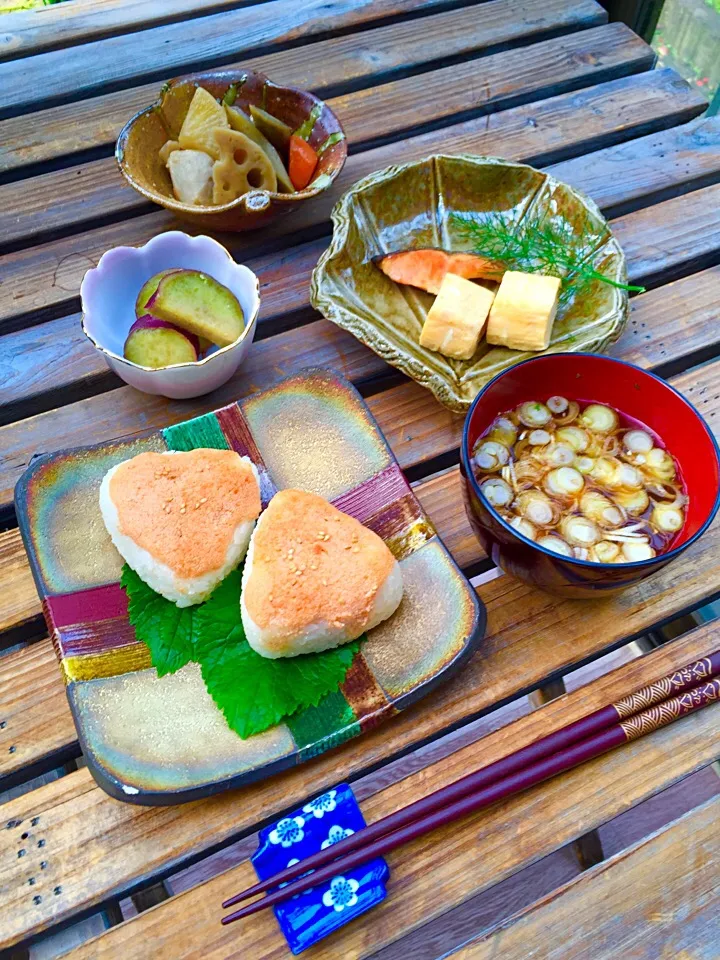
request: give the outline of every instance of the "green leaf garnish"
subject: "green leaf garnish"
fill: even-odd
[[[204,604],[182,609],[154,592],[126,565],[120,582],[128,593],[129,617],[138,638],[146,643],[151,651],[151,659],[160,676],[173,672],[191,660],[199,663],[205,686],[231,728],[242,738],[264,731],[299,710],[316,705],[328,694],[336,691],[343,681],[359,647],[359,640],[328,651],[275,660],[265,658],[256,653],[246,640],[240,617],[241,570],[232,571]]]
[[[160,677],[173,673],[194,659],[193,624],[195,607],[180,608],[153,591],[126,563],[123,567],[120,583],[128,595],[128,615],[137,637],[147,645],[150,651],[152,664]]]
[[[598,281],[629,292],[646,292],[644,287],[618,282],[593,268],[587,259],[603,238],[592,231],[586,223],[581,229],[573,229],[568,223],[559,224],[537,218],[519,221],[496,212],[483,217],[454,213],[450,215],[462,235],[472,243],[476,254],[507,263],[511,268],[558,277],[564,282],[560,300],[565,302],[593,281]]]

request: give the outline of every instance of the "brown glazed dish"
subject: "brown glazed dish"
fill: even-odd
[[[161,88],[159,100],[134,116],[121,131],[116,144],[116,158],[122,173],[130,185],[146,198],[165,207],[178,217],[204,229],[238,232],[263,226],[327,189],[343,167],[347,156],[347,145],[340,122],[329,107],[311,93],[275,84],[261,73],[236,69],[195,73],[171,80]],[[167,140],[176,138],[197,86],[201,86],[220,100],[231,90],[235,95],[234,106],[253,104],[263,108],[295,130],[315,112],[317,116],[308,142],[317,151],[333,133],[343,137],[323,151],[312,181],[305,189],[291,194],[254,190],[226,204],[217,206],[199,206],[182,203],[175,198],[167,169],[160,159],[159,150]]]

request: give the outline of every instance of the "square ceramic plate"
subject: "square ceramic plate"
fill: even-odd
[[[361,733],[416,701],[462,664],[479,644],[485,629],[484,608],[433,529],[362,399],[349,383],[330,372],[313,369],[243,401],[143,438],[38,456],[17,484],[16,503],[20,526],[62,673],[81,745],[93,776],[107,792],[118,799],[143,804],[170,804],[190,800],[256,780],[321,753]],[[341,688],[314,708],[298,712],[276,727],[244,741],[232,732],[206,691],[196,664],[160,679],[150,665],[148,648],[136,639],[128,620],[125,594],[118,584],[122,562],[104,527],[97,502],[101,478],[112,465],[146,450],[185,450],[199,447],[231,448],[254,459],[263,480],[263,503],[278,489],[293,486],[318,493],[380,534],[401,563],[406,593],[397,614],[369,633]]]

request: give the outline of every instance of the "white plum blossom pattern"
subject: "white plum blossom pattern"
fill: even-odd
[[[303,829],[305,822],[303,817],[295,817],[285,818],[279,821],[274,829],[269,833],[269,839],[272,844],[280,844],[284,849],[303,840],[305,834]]]
[[[302,809],[304,813],[311,814],[316,818],[322,818],[325,813],[329,813],[334,811],[337,805],[335,798],[338,792],[333,789],[308,803]]]
[[[327,839],[322,842],[321,849],[325,849],[352,835],[355,832],[349,828],[344,828],[338,825],[333,825],[329,831]]]
[[[335,912],[341,912],[346,908],[354,906],[358,901],[357,892],[359,885],[358,881],[340,876],[333,878],[330,885],[330,889],[324,893],[322,900],[323,904],[327,907],[333,907]]]

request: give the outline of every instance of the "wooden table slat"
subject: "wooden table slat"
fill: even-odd
[[[388,898],[362,923],[349,925],[313,949],[316,960],[362,960],[482,891],[709,763],[720,745],[719,707],[716,703],[700,713],[540,786],[527,793],[418,840],[387,856],[391,872]],[[270,910],[230,929],[219,926],[222,899],[253,881],[254,871],[247,860],[239,866],[80,947],[78,958],[143,957],[144,944],[152,942],[156,960],[178,960],[190,956],[195,944],[202,943],[206,960],[227,960],[244,957],[253,951],[264,960],[279,960],[287,956],[287,947]],[[370,821],[507,752],[525,741],[526,730],[551,730],[559,713],[564,722],[609,699],[616,688],[627,690],[631,669],[611,673],[601,695],[595,683],[554,704],[548,717],[543,709],[535,716],[524,718],[368,799],[362,805]],[[673,647],[673,662],[679,665],[690,650],[707,652],[717,644],[718,630],[710,628]],[[633,887],[616,891],[618,907],[633,896]],[[525,958],[530,950],[538,941],[525,941]],[[617,951],[613,956],[631,956]]]
[[[387,165],[421,158],[435,152],[494,154],[542,165],[688,121],[706,109],[706,101],[672,70],[647,72],[505,111],[351,156],[333,188],[278,223],[262,231],[263,244],[286,245],[289,231],[297,243],[307,231],[326,230],[331,208],[344,190],[361,177]],[[3,282],[0,286],[0,328],[3,332],[79,309],[78,290],[85,271],[96,264],[105,250],[118,245],[140,245],[162,230],[178,228],[178,221],[166,212],[158,212],[9,254],[3,258]],[[219,236],[238,261],[258,251],[259,235],[255,233]]]
[[[307,298],[308,278],[329,233],[328,214],[340,193],[361,176],[387,164],[440,152],[498,153],[544,166],[597,199],[627,252],[631,277],[652,289],[634,300],[629,327],[611,352],[668,375],[720,435],[720,342],[714,323],[720,303],[720,119],[697,118],[704,100],[671,70],[650,71],[653,52],[621,24],[610,24],[595,0],[530,4],[525,0],[267,0],[251,7],[245,0],[179,0],[172,10],[148,0],[144,23],[137,0],[125,0],[130,30],[121,24],[120,0],[77,0],[44,20],[12,16],[0,41],[0,210],[3,277],[0,286],[0,375],[4,388],[0,433],[0,512],[10,518],[12,485],[33,452],[154,430],[259,389],[306,364],[336,366],[364,388],[372,411],[442,537],[465,570],[488,572],[473,582],[488,611],[488,632],[479,651],[459,676],[395,720],[277,779],[179,808],[138,808],[109,799],[84,768],[4,804],[7,828],[0,831],[0,881],[5,909],[0,951],[202,858],[335,781],[358,777],[460,726],[467,745],[474,719],[716,596],[720,575],[720,520],[678,560],[635,588],[591,604],[553,598],[494,570],[469,530],[460,493],[456,463],[462,418],[443,409],[426,390],[402,378],[347,334],[313,314]],[[248,259],[264,283],[261,338],[241,373],[209,400],[175,403],[135,394],[103,370],[77,334],[78,286],[83,273],[111,245],[140,243],[177,223],[167,213],[144,205],[124,186],[108,156],[118,125],[170,75],[251,56],[272,75],[322,92],[345,121],[353,154],[334,189],[261,233],[222,239],[237,259]],[[637,744],[392,855],[392,897],[365,923],[351,925],[312,952],[319,957],[367,958],[497,882],[714,759],[720,743],[715,707]],[[359,785],[369,820],[487,760],[717,645],[719,631],[711,624],[498,732],[440,759],[455,739],[413,756],[415,773],[388,771]],[[285,958],[287,950],[270,914],[228,931],[219,927],[219,899],[244,882],[250,868],[248,862],[108,932],[80,950],[83,957],[144,956],[149,941],[157,959],[204,956]],[[50,641],[43,638],[0,658],[0,785],[19,784],[80,752]],[[43,632],[40,610],[17,529],[0,532],[0,647]],[[652,858],[638,852],[590,875],[495,935],[528,944],[523,924],[566,926],[579,902],[595,906],[603,877],[648,875]],[[588,906],[574,943],[587,942],[591,923],[609,924]],[[670,896],[683,897],[675,864],[669,874]],[[643,916],[640,906],[626,913],[630,930]]]
[[[563,32],[601,24],[608,16],[594,0],[546,0],[541,9],[525,0],[493,0],[478,6],[464,7],[426,16],[419,31],[415,21],[400,22],[248,59],[226,65],[264,72],[277,83],[288,84],[324,95],[331,90],[333,95],[420,69],[438,61],[445,65],[453,58],[480,53]],[[158,82],[0,121],[0,173],[49,160],[66,159],[80,152],[104,150],[110,155],[119,131],[129,118],[156,99],[159,86]]]
[[[110,36],[177,20],[184,20],[247,5],[247,0],[175,0],[169,5],[166,0],[82,0],[71,7],[55,5],[48,9],[16,11],[3,15],[3,34],[0,38],[0,59],[13,59],[35,54],[45,50],[63,48],[103,37]]]
[[[0,447],[5,453],[0,467],[0,510],[11,508],[14,484],[35,453],[147,432],[215,408],[257,389],[257,381],[249,381],[243,371],[210,396],[189,402],[147,396],[125,387],[48,411],[26,420],[0,427]],[[614,231],[627,251],[630,277],[634,282],[656,280],[662,271],[671,275],[701,267],[720,256],[720,188],[718,184],[628,215],[613,222]],[[445,449],[456,448],[462,420],[438,405],[430,393],[413,383],[388,396],[396,402],[401,396],[411,400],[417,398],[417,409],[407,408],[411,418],[424,417],[423,409],[432,417],[430,431],[451,429],[445,440]],[[425,436],[410,435],[404,428],[405,420],[391,416],[388,438],[403,467],[438,454],[437,444],[432,434],[432,453],[427,447]],[[373,410],[385,401],[373,397],[370,403]]]
[[[450,7],[468,5],[459,0],[302,0],[271,0],[263,3],[195,19],[191,29],[181,22],[85,43],[70,55],[61,49],[0,63],[0,88],[4,91],[0,112],[2,118],[132,86],[141,81],[164,80],[181,73],[229,62],[251,53],[267,52],[314,38],[323,38],[381,23],[390,18],[409,18]]]
[[[94,786],[85,769],[5,804],[5,816],[21,824],[0,832],[0,877],[7,906],[3,928],[4,945],[40,930],[134,879],[149,878],[168,863],[169,846],[176,862],[209,844],[223,842],[245,826],[264,820],[351,774],[354,744],[283,774],[281,792],[276,779],[180,808],[140,808],[111,801]],[[351,924],[315,950],[320,957],[361,957],[467,898],[712,760],[717,752],[720,739],[716,706],[500,806],[414,843],[391,856],[391,897],[373,912],[373,923]],[[699,656],[706,655],[717,643],[717,629],[711,626],[629,665],[402,780],[362,802],[366,817],[370,821],[529,741]],[[285,957],[286,948],[271,915],[264,914],[237,928],[223,931],[218,922],[220,897],[247,884],[251,868],[246,864],[143,915],[134,923],[116,928],[108,936],[128,939],[121,950],[117,941],[107,940],[110,956],[145,950],[152,937],[154,957],[176,958],[202,944],[204,956]],[[36,872],[40,856],[49,864],[42,880],[49,890],[61,882],[62,892],[34,904],[25,880]],[[29,818],[39,818],[31,832],[28,858],[19,867],[16,852]],[[436,711],[416,707],[398,719],[403,726],[410,716],[423,727]],[[389,753],[379,729],[365,739],[384,760]],[[137,930],[167,915],[170,926],[142,936]],[[42,854],[31,845],[44,839]],[[495,657],[486,660],[491,673]],[[434,883],[426,883],[431,868]],[[96,941],[86,951],[99,949]]]
[[[340,118],[352,149],[356,151],[375,141],[397,140],[418,129],[500,110],[517,102],[550,97],[571,89],[647,70],[654,63],[654,51],[623,24],[613,23],[485,57],[480,65],[472,60],[334,98],[327,102]],[[105,158],[0,186],[0,245],[4,249],[69,232],[90,223],[152,210],[154,206],[124,182],[114,158]]]
[[[563,161],[545,168],[547,172],[587,193],[600,205],[606,217],[615,218],[693,190],[718,182],[720,155],[720,117],[702,116],[696,120]]]
[[[720,884],[720,858],[717,854],[717,825],[720,814],[720,797],[714,797],[640,842],[610,858],[508,920],[499,927],[448,956],[448,960],[526,960],[528,943],[545,943],[544,960],[584,960],[589,943],[593,943],[593,960],[615,960],[619,957],[646,960],[700,956],[696,951],[720,943],[720,915],[715,907]]]
[[[720,117],[699,119],[686,125],[586,155],[581,166],[575,159],[549,167],[549,172],[592,195],[601,208],[644,205],[646,193],[652,201],[661,193],[672,195],[720,177]],[[3,378],[3,405],[0,409],[0,425],[90,396],[95,392],[121,386],[122,381],[108,369],[102,356],[93,348],[80,329],[78,314],[0,337],[0,372]],[[260,331],[305,322],[315,315],[309,305],[309,278],[326,240],[320,239],[282,253],[249,260],[248,265],[260,275],[262,300]],[[259,371],[257,350],[276,372],[282,358],[292,361],[293,353],[287,353],[284,346],[292,339],[295,350],[299,341],[307,365],[313,365],[313,331],[327,328],[309,327],[305,337],[290,329],[255,347],[250,362],[243,367],[243,376],[254,379]],[[353,361],[361,354],[362,371],[352,379],[369,376],[367,353],[353,337],[343,337]],[[323,338],[317,363],[327,365],[326,342]],[[707,328],[702,345],[711,346],[711,328]],[[388,370],[381,362],[374,372]],[[347,361],[341,356],[343,368],[347,368]],[[699,141],[704,148],[693,148]]]

